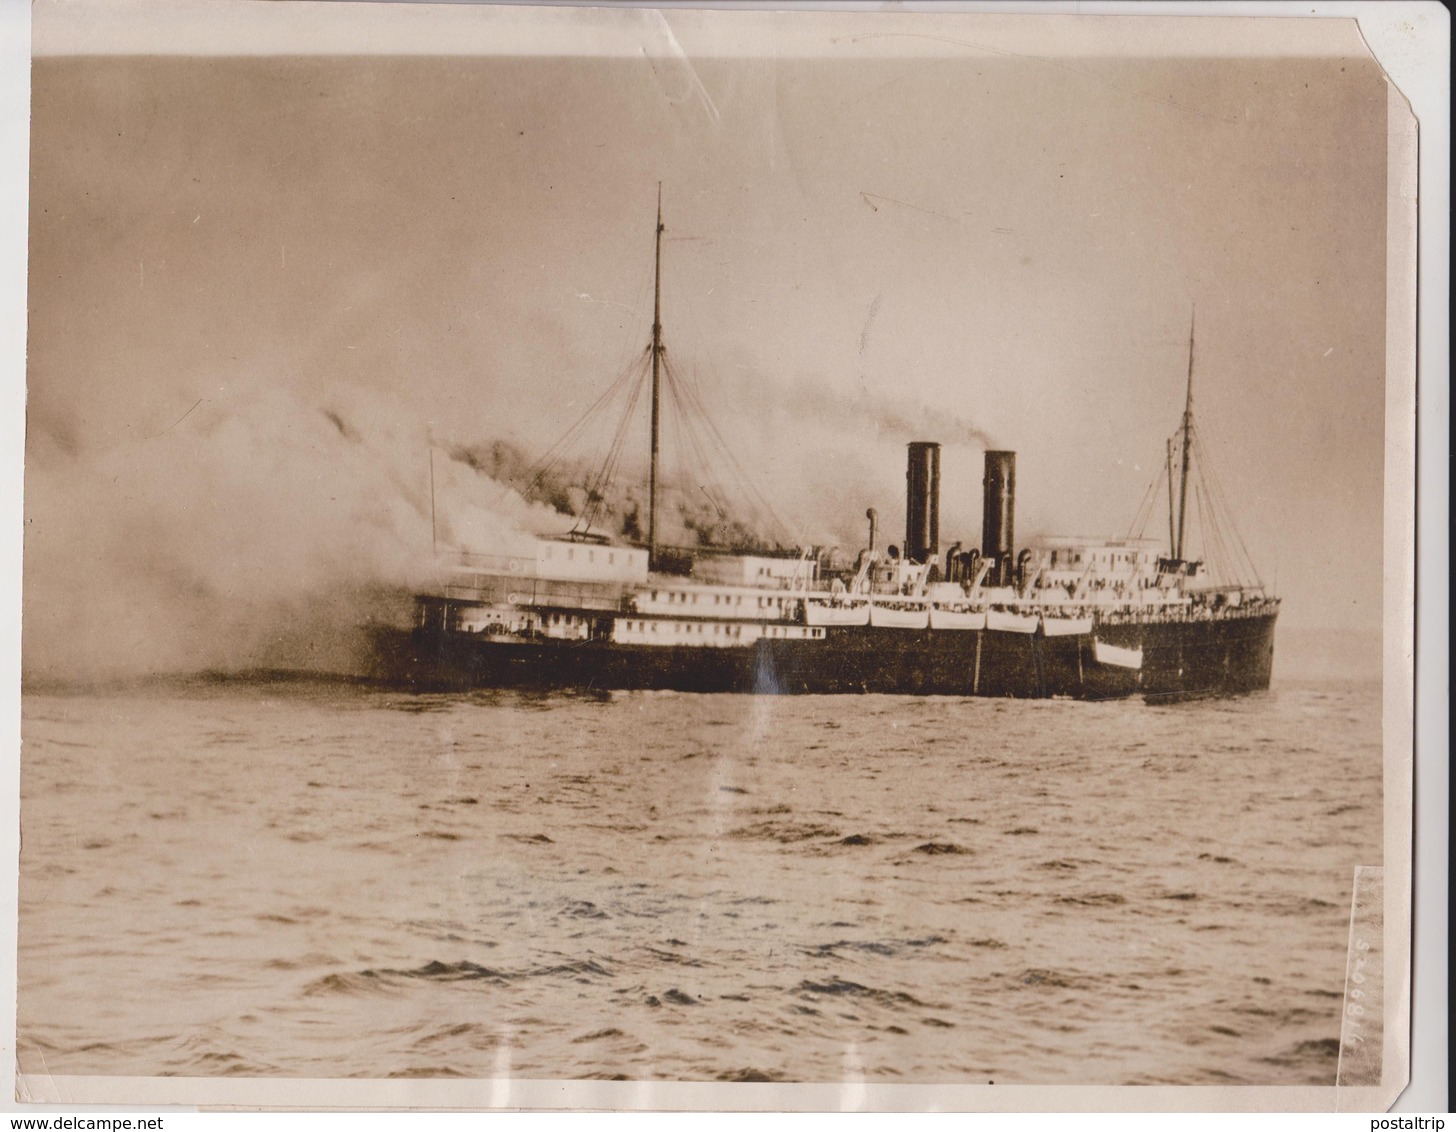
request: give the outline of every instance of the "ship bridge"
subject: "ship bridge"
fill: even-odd
[[[1033,540],[1026,549],[1027,558],[1024,575],[1029,589],[1070,588],[1150,588],[1157,585],[1157,568],[1161,550],[1156,541],[1148,539],[1101,539],[1078,536],[1051,536]]]

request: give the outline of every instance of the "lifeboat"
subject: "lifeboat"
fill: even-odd
[[[897,599],[895,600],[871,600],[869,607],[869,622],[872,626],[911,629],[924,629],[928,626],[930,609],[927,603]]]
[[[850,598],[837,596],[823,598],[807,597],[804,603],[805,623],[810,626],[864,626],[870,623],[870,604],[862,598]]]
[[[930,628],[937,630],[982,630],[986,628],[987,614],[983,611],[936,605],[932,605],[929,615]]]
[[[990,609],[986,615],[986,628],[992,631],[1028,634],[1035,634],[1042,620],[1036,615],[1021,614],[1004,610]]]
[[[1113,667],[1138,670],[1142,669],[1143,655],[1142,647],[1134,648],[1115,646],[1094,638],[1093,643],[1093,655],[1097,663]]]

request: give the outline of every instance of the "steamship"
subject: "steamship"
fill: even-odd
[[[636,544],[581,528],[510,554],[456,553],[444,564],[438,584],[415,597],[413,625],[379,633],[380,676],[392,684],[418,689],[509,687],[760,693],[878,693],[1000,697],[1159,698],[1244,694],[1269,687],[1279,599],[1267,593],[1244,553],[1242,577],[1217,576],[1206,561],[1186,555],[1192,463],[1200,447],[1193,417],[1193,334],[1184,412],[1150,496],[1166,478],[1168,539],[1041,538],[1019,547],[1015,535],[1016,460],[1014,451],[985,452],[981,545],[940,547],[940,444],[924,440],[907,446],[905,541],[882,549],[876,512],[868,510],[868,540],[851,564],[813,548],[771,553],[685,552],[659,544],[659,434],[665,361],[661,315],[662,212],[659,196],[650,366],[651,406],[647,534]],[[1204,548],[1242,549],[1230,521],[1204,532]],[[1222,497],[1214,486],[1196,494],[1206,523]]]

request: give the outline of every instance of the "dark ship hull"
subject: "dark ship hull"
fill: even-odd
[[[1277,612],[1246,614],[1230,611],[1230,615],[1146,623],[1100,624],[1093,635],[1056,636],[987,630],[911,630],[868,627],[832,627],[818,640],[760,640],[742,649],[630,645],[604,639],[567,641],[464,634],[433,627],[382,631],[379,641],[383,681],[422,691],[489,687],[602,690],[658,689],[685,692],[780,694],[866,693],[1100,700],[1140,696],[1153,700],[1244,694],[1269,688]],[[1142,666],[1134,669],[1098,661],[1098,644],[1141,650]]]

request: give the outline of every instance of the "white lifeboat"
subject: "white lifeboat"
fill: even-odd
[[[1143,661],[1143,651],[1141,647],[1133,648],[1115,646],[1094,638],[1093,643],[1093,655],[1097,663],[1113,667],[1141,670]]]
[[[807,597],[804,602],[805,622],[810,626],[864,626],[870,624],[870,605],[865,599],[835,595],[830,597]]]
[[[872,600],[869,607],[870,624],[877,627],[888,627],[910,629],[924,629],[928,626],[930,610],[928,604],[922,601],[900,599]]]
[[[986,615],[986,628],[995,632],[1007,632],[1027,634],[1034,634],[1040,624],[1040,618],[1033,614],[1022,614],[1004,610],[990,609]]]
[[[930,628],[937,630],[981,630],[986,628],[987,614],[983,611],[932,604],[929,617]]]

